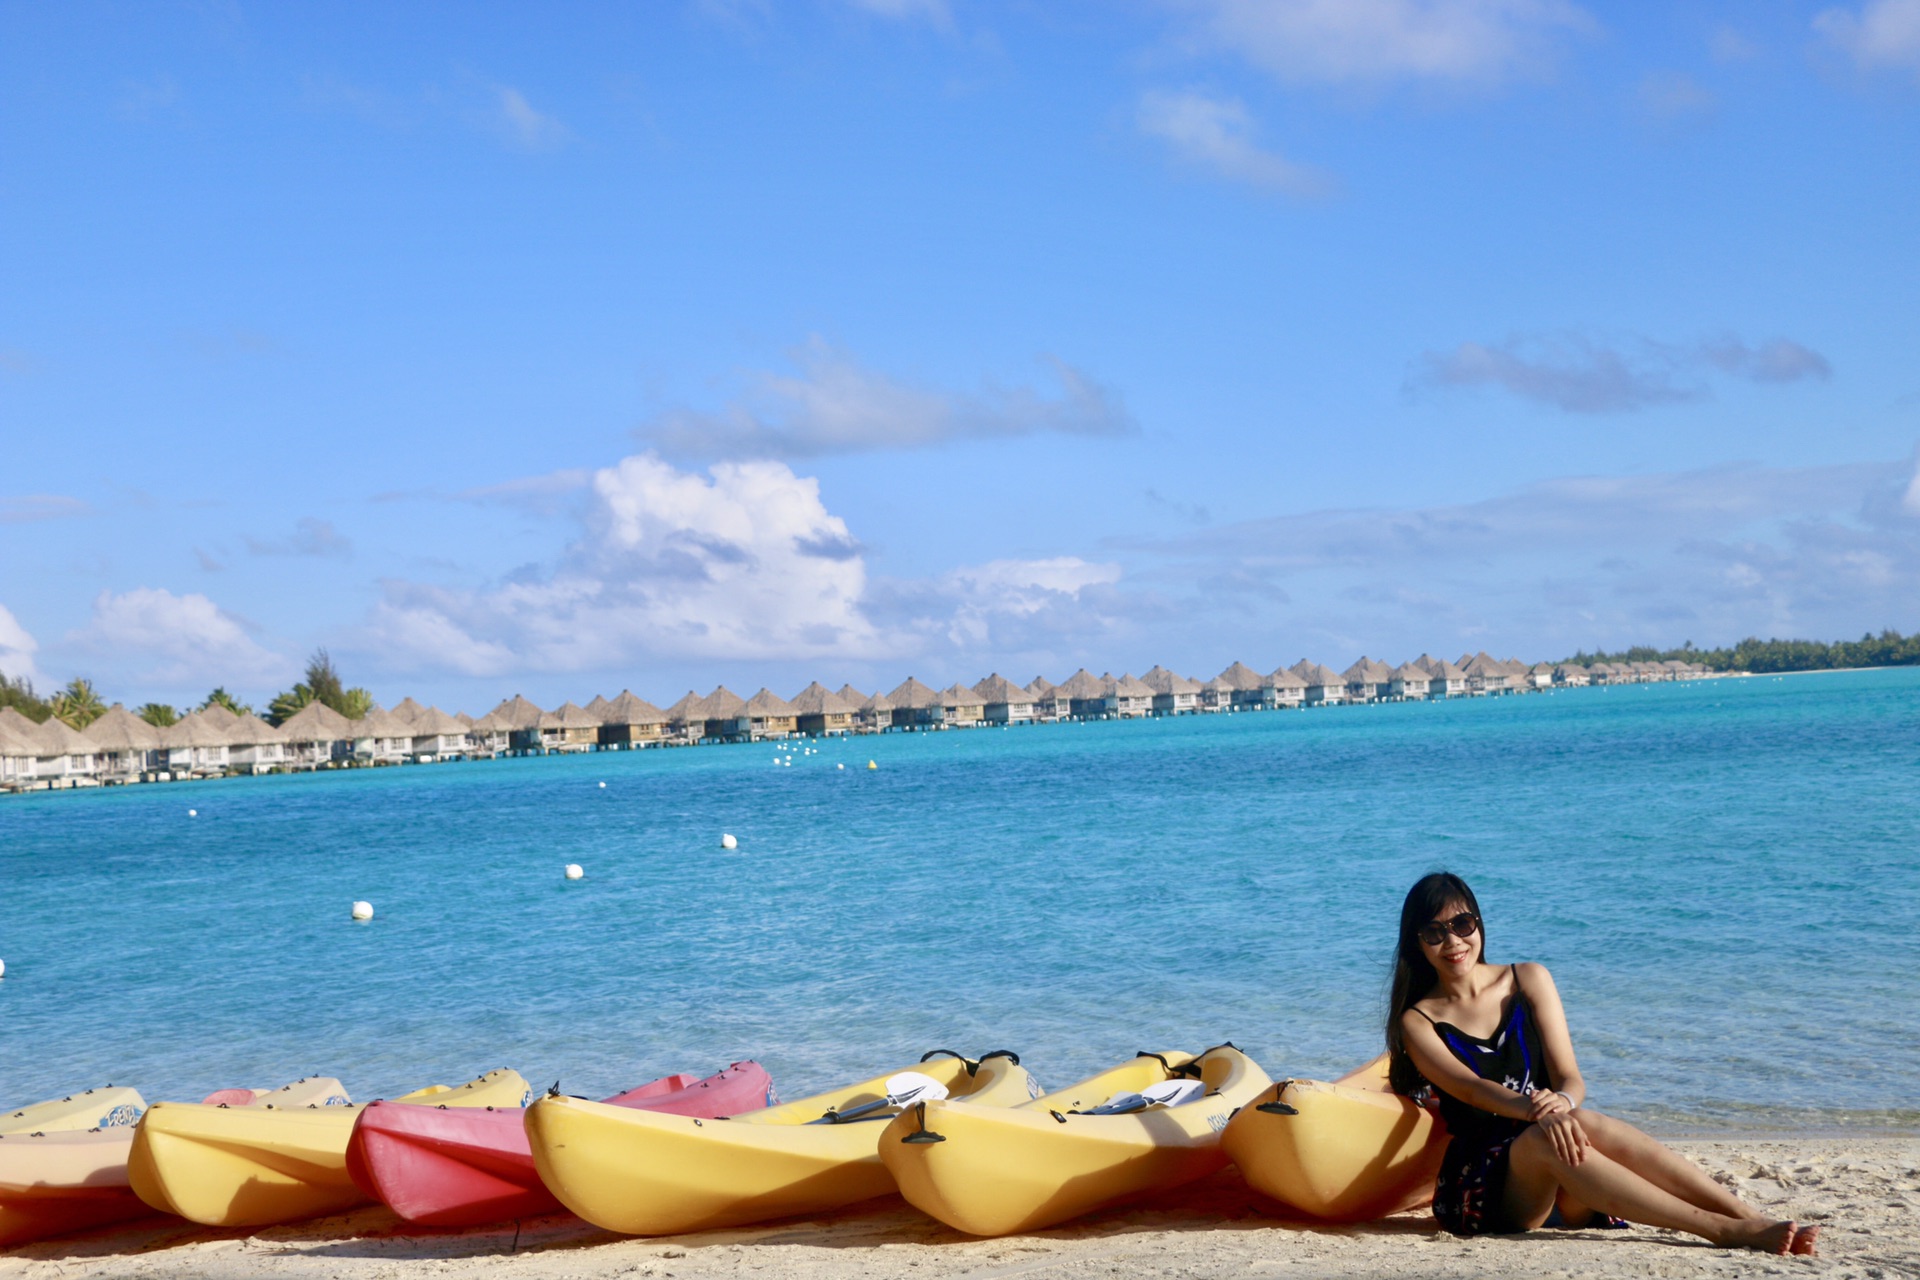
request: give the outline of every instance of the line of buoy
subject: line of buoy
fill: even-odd
[[[353,903],[351,909],[351,918],[356,921],[367,921],[372,918],[374,913],[372,905],[368,901],[360,900]]]

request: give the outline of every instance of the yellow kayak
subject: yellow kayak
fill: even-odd
[[[360,1106],[347,1104],[343,1092],[336,1103],[279,1101],[268,1095],[243,1108],[160,1102],[149,1108],[137,1129],[128,1159],[128,1175],[133,1190],[148,1206],[209,1226],[250,1226],[288,1222],[345,1210],[367,1201],[347,1172],[346,1153]],[[447,1106],[516,1108],[524,1105],[529,1088],[517,1071],[494,1070],[460,1087],[434,1086],[403,1096],[395,1101]]]
[[[1219,1141],[1233,1111],[1264,1092],[1272,1082],[1258,1064],[1227,1044],[1199,1054],[1147,1054],[1069,1088],[1009,1109],[982,1108],[965,1099],[927,1102],[895,1118],[880,1139],[881,1156],[907,1201],[948,1225],[974,1235],[992,1236],[1039,1229],[1144,1194],[1179,1186],[1219,1170],[1228,1163]],[[1190,1099],[1179,1099],[1178,1081],[1198,1079]],[[1132,1108],[1144,1102],[1144,1108],[1089,1115],[1102,1107]],[[1167,1105],[1154,1099],[1170,1094],[1176,1099]]]
[[[154,1211],[136,1196],[129,1185],[128,1160],[144,1102],[135,1090],[109,1087],[8,1113],[0,1127],[0,1248],[145,1216]],[[229,1106],[303,1106],[345,1096],[339,1080],[313,1077],[273,1091],[223,1090],[212,1097],[234,1099]],[[55,1122],[91,1114],[100,1123],[91,1128],[57,1128]],[[14,1127],[21,1117],[34,1117],[39,1128],[24,1130]]]
[[[129,1127],[137,1122],[147,1106],[140,1093],[133,1088],[108,1085],[87,1090],[65,1097],[34,1104],[0,1115],[0,1135]]]
[[[1385,1055],[1339,1081],[1286,1080],[1264,1094],[1255,1105],[1244,1108],[1227,1127],[1223,1145],[1251,1187],[1301,1213],[1332,1221],[1363,1221],[1429,1204],[1447,1139],[1445,1128],[1430,1111],[1388,1089]]]
[[[870,1121],[822,1122],[830,1114],[850,1113],[888,1097],[888,1075],[813,1097],[716,1121],[622,1108],[565,1096],[543,1096],[529,1108],[525,1123],[539,1177],[567,1208],[601,1228],[636,1235],[673,1234],[827,1210],[893,1192],[893,1180],[876,1152],[885,1116]],[[953,1056],[923,1062],[915,1068],[957,1097],[964,1096],[982,1110],[1027,1101],[1039,1091],[1015,1055],[993,1054],[977,1062]]]

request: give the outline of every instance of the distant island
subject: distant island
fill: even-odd
[[[1598,663],[1662,662],[1671,660],[1698,663],[1713,671],[1764,674],[1821,670],[1903,666],[1920,664],[1920,631],[1906,637],[1889,628],[1876,635],[1869,633],[1857,641],[1832,642],[1747,638],[1733,646],[1704,650],[1695,648],[1690,641],[1678,649],[1657,649],[1644,645],[1617,652],[1580,652],[1561,661],[1586,667]]]

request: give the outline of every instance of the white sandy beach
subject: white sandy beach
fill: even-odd
[[[273,1276],[381,1280],[475,1273],[542,1280],[625,1276],[685,1280],[742,1276],[955,1278],[1141,1276],[1222,1277],[1490,1277],[1819,1275],[1873,1279],[1920,1276],[1920,1137],[1687,1140],[1674,1144],[1752,1202],[1824,1227],[1820,1258],[1781,1258],[1717,1249],[1692,1239],[1644,1229],[1614,1232],[1540,1231],[1524,1237],[1459,1240],[1440,1232],[1424,1211],[1362,1226],[1334,1227],[1289,1220],[1247,1189],[1232,1170],[1158,1201],[1095,1215],[1044,1233],[994,1240],[964,1238],[891,1198],[827,1217],[664,1239],[620,1238],[568,1217],[546,1217],[499,1229],[441,1233],[407,1228],[383,1209],[251,1232],[210,1230],[159,1221],[27,1246],[0,1256],[0,1278]]]

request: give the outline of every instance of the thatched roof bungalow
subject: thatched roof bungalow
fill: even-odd
[[[1232,708],[1237,691],[1234,685],[1222,676],[1217,676],[1200,684],[1200,692],[1198,698],[1198,707],[1202,712],[1215,713],[1226,711]]]
[[[752,736],[752,717],[745,700],[722,685],[699,702],[699,709],[703,719],[702,737],[723,742],[737,742],[750,741]]]
[[[1028,693],[1034,697],[1034,719],[1041,722],[1059,722],[1071,719],[1073,713],[1071,694],[1061,694],[1059,686],[1040,675],[1026,686]]]
[[[1430,674],[1426,669],[1409,662],[1393,670],[1387,688],[1389,696],[1400,699],[1426,699],[1430,694]]]
[[[353,759],[360,764],[402,764],[412,759],[413,726],[375,704],[360,720],[351,721],[353,740]]]
[[[1553,669],[1553,676],[1555,684],[1567,687],[1586,687],[1590,682],[1590,676],[1587,669],[1577,664],[1561,664]]]
[[[131,780],[148,771],[164,768],[168,755],[165,741],[159,729],[127,711],[122,704],[116,703],[81,733],[98,748],[97,773],[104,778]]]
[[[624,689],[617,697],[609,701],[600,714],[599,742],[605,747],[625,749],[658,743],[666,733],[671,718],[667,712]]]
[[[893,725],[902,728],[936,728],[944,726],[945,706],[940,694],[912,676],[886,695],[892,706]]]
[[[1108,675],[1102,677],[1103,690],[1108,702],[1109,714],[1123,718],[1138,718],[1150,716],[1153,710],[1154,689],[1129,673],[1124,673],[1118,680]]]
[[[1429,696],[1433,698],[1449,698],[1467,696],[1470,691],[1469,680],[1464,671],[1457,665],[1443,660],[1434,660],[1429,668]]]
[[[1342,674],[1348,701],[1372,701],[1391,696],[1392,669],[1364,655]]]
[[[350,721],[323,703],[311,701],[279,726],[287,745],[288,763],[296,768],[315,768],[351,755],[353,734]]]
[[[864,732],[885,732],[895,727],[897,710],[891,700],[884,694],[877,692],[862,700],[856,715],[856,723]]]
[[[816,681],[811,683],[791,700],[796,716],[797,732],[814,736],[843,735],[851,732],[854,726],[854,718],[865,696],[847,687],[856,697],[832,691]]]
[[[1153,692],[1152,707],[1154,714],[1165,716],[1191,714],[1197,710],[1201,687],[1199,683],[1157,664],[1139,679]]]
[[[1037,700],[1027,689],[1001,676],[996,671],[973,686],[973,693],[980,698],[985,719],[989,722],[1003,725],[1032,722],[1035,717]]]
[[[38,725],[12,707],[0,708],[0,720],[32,753],[30,766],[21,766],[34,780],[66,781],[93,777],[97,770],[99,750],[83,736],[55,717]],[[29,757],[15,757],[22,763]]]
[[[985,701],[968,686],[956,682],[940,693],[944,722],[951,727],[966,727],[980,725],[985,719]]]
[[[411,733],[410,753],[417,760],[433,760],[456,759],[466,756],[468,749],[468,728],[458,720],[434,707],[425,707],[405,721]],[[400,720],[397,709],[393,718]]]
[[[1346,699],[1346,682],[1341,676],[1323,665],[1303,658],[1288,669],[1305,683],[1303,701],[1305,705],[1337,705]]]
[[[789,702],[763,687],[746,704],[750,722],[750,735],[753,740],[786,738],[798,732],[798,710]]]

